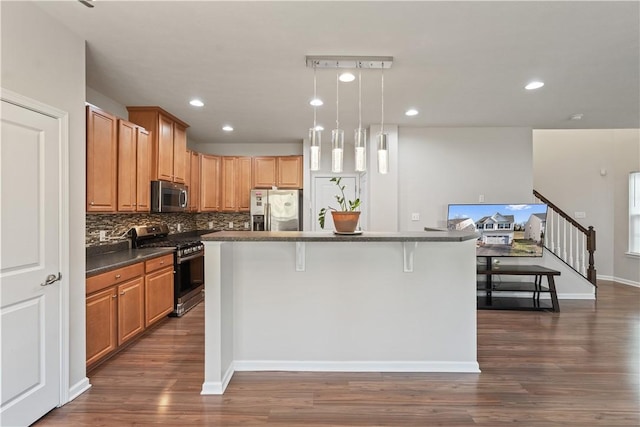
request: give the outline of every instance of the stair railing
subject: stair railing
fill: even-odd
[[[594,253],[596,249],[596,232],[593,226],[585,227],[580,224],[538,192],[533,190],[534,197],[541,203],[545,203],[548,207],[546,222],[546,234],[544,238],[544,247],[590,282],[597,288],[596,270],[594,264]]]

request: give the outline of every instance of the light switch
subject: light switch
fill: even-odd
[[[577,218],[581,219],[586,218],[586,212],[574,212],[574,217]]]
[[[418,213],[412,213],[411,216],[411,220],[414,221],[419,221],[420,219],[420,214]]]

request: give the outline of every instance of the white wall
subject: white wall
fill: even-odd
[[[105,111],[124,119],[128,119],[128,112],[125,106],[116,101],[109,97],[87,86],[86,89],[86,101],[100,108]]]
[[[593,225],[597,232],[595,260],[598,277],[630,282],[640,285],[640,260],[624,254],[628,244],[628,173],[634,170],[640,170],[640,141],[637,130],[538,130],[533,132],[534,174],[534,183],[537,190],[567,213],[586,212],[586,219],[575,219],[584,226]]]
[[[533,200],[532,192],[533,186],[532,167],[531,128],[408,128],[402,127],[399,131],[399,222],[401,231],[418,231],[428,227],[445,228],[448,203],[478,203],[482,194],[486,203],[527,203]],[[419,213],[420,221],[411,221],[411,213]]]
[[[85,146],[85,45],[83,40],[56,22],[31,2],[1,2],[1,27],[2,59],[1,63],[2,87],[65,111],[69,113],[69,163],[70,167],[69,200],[70,232],[69,236],[70,258],[69,285],[70,361],[69,384],[72,389],[86,379],[85,358]]]

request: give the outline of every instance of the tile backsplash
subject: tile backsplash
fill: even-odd
[[[250,213],[138,213],[98,214],[86,214],[86,232],[85,243],[87,247],[113,243],[127,240],[127,233],[132,227],[142,225],[164,223],[168,225],[171,234],[182,232],[211,229],[216,230],[230,230],[229,223],[233,222],[233,230],[244,230],[245,223],[250,221]],[[100,243],[100,231],[105,231],[107,241]],[[209,228],[209,222],[213,222],[213,227]],[[180,223],[181,230],[177,231]]]

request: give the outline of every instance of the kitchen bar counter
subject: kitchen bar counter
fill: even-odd
[[[163,248],[126,249],[110,252],[96,254],[86,257],[86,277],[90,277],[102,273],[113,270],[160,256],[174,252],[175,248]]]
[[[476,277],[475,234],[462,232],[364,233],[358,236],[336,236],[329,232],[225,232],[202,235],[205,246],[205,370],[202,394],[222,394],[235,371],[364,371],[387,372],[479,372],[476,345]]]

